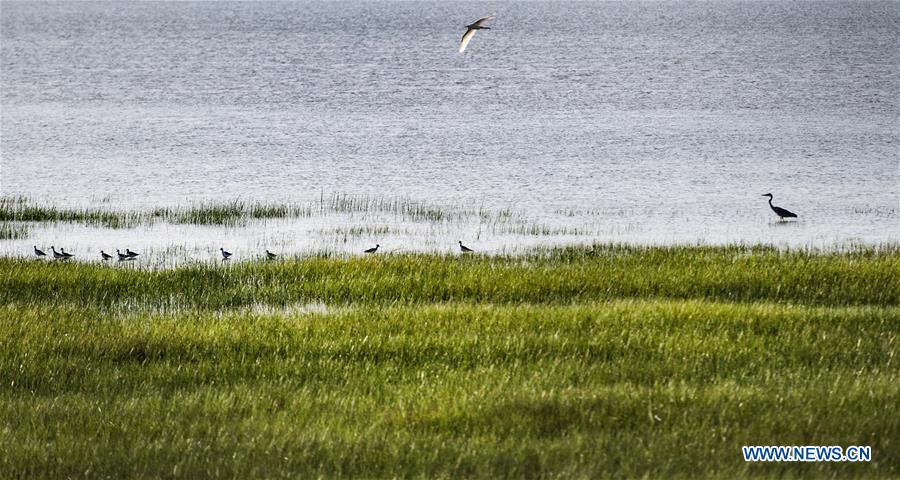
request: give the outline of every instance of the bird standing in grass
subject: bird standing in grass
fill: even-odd
[[[104,261],[110,260],[112,257],[111,255],[106,253],[102,250],[100,251],[101,257],[101,259]]]
[[[463,53],[477,30],[484,29],[490,29],[490,27],[483,26],[495,17],[492,15],[480,19],[467,26],[467,29],[462,38],[458,50],[459,53]]]
[[[770,207],[779,218],[781,220],[788,218],[797,218],[797,215],[791,212],[786,209],[776,206],[772,205],[773,196],[770,192],[761,196],[769,198],[768,202]]]
[[[277,254],[275,254],[266,249],[265,251],[267,259],[269,260],[273,260],[277,258]]]
[[[131,249],[126,248],[126,253],[130,258],[134,258],[140,255],[139,253],[129,250]]]
[[[364,254],[365,253],[369,254],[376,253],[380,246],[379,244],[376,244],[376,246],[368,249],[364,250]]]
[[[65,252],[64,248],[61,247],[60,251],[61,253],[61,257],[59,258],[65,259],[69,259],[75,256],[73,254]]]
[[[58,259],[65,258],[65,256],[55,250],[55,246],[51,246],[51,250],[54,259]]]
[[[118,261],[123,261],[132,260],[132,256],[131,258],[128,254],[125,254],[121,253],[119,249],[116,249],[117,257],[118,257]]]
[[[39,249],[35,246],[33,246],[35,256],[40,257],[46,257],[47,255],[45,252]]]
[[[223,260],[228,260],[232,255],[232,253],[230,252],[225,251],[223,247],[222,249],[220,246],[220,251],[223,258]]]
[[[462,241],[461,240],[457,243],[459,243],[460,249],[462,253],[466,253],[475,252],[472,249],[463,245]]]

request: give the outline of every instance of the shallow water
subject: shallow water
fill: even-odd
[[[31,245],[61,244],[84,255],[131,245],[183,260],[213,258],[221,245],[251,257],[266,248],[292,253],[319,250],[355,252],[377,242],[396,250],[452,250],[458,238],[485,252],[516,251],[534,245],[599,241],[647,243],[764,243],[825,248],[853,243],[875,244],[900,241],[900,94],[900,58],[897,54],[900,14],[896,2],[732,2],[364,2],[3,3],[0,7],[2,82],[0,193],[64,207],[99,205],[123,210],[244,199],[281,203],[310,202],[331,193],[408,198],[443,205],[513,210],[524,229],[537,224],[540,234],[490,228],[477,218],[433,225],[371,214],[254,222],[243,227],[153,226],[114,231],[67,224],[36,225],[25,240],[0,240],[0,254],[29,254]],[[498,15],[491,30],[478,33],[464,56],[454,52],[464,25],[489,12]],[[775,203],[800,214],[798,223],[778,224],[761,193],[774,192]],[[390,233],[345,237],[338,230],[361,225],[388,226]]]

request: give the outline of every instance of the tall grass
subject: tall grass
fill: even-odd
[[[0,302],[29,304],[68,303],[89,306],[137,303],[162,308],[189,306],[224,308],[263,303],[280,305],[311,301],[333,304],[418,304],[454,301],[489,303],[565,303],[623,298],[699,299],[738,302],[764,301],[816,305],[900,305],[900,249],[864,249],[838,254],[819,254],[801,251],[784,252],[764,247],[644,247],[599,245],[537,251],[532,255],[507,257],[422,255],[390,255],[359,258],[304,258],[275,262],[236,262],[226,267],[195,265],[157,272],[89,264],[65,264],[19,259],[0,259]]]
[[[572,305],[495,305],[447,304],[403,307],[361,306],[320,313],[260,315],[247,313],[105,314],[92,309],[0,307],[0,472],[2,478],[310,478],[323,477],[536,478],[700,478],[708,477],[847,478],[896,478],[900,464],[896,440],[900,437],[900,378],[895,358],[900,309],[871,307],[818,308],[770,304],[726,304],[702,301],[618,301]],[[739,454],[741,445],[872,445],[875,462],[862,464],[745,464]]]
[[[159,269],[0,258],[0,478],[396,478],[896,478],[900,473],[900,368],[896,362],[900,317],[900,248],[860,248],[838,254],[780,250],[764,247],[639,247],[598,245],[538,250],[523,256],[376,255],[359,258],[308,258]],[[869,445],[874,451],[872,463],[744,463],[741,445]]]

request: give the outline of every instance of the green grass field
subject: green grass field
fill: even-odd
[[[764,247],[634,247],[601,245],[543,251],[517,257],[413,255],[296,259],[150,270],[127,267],[0,258],[0,478],[304,478],[327,477],[531,478],[897,478],[900,473],[900,371],[896,354],[900,331],[900,248],[854,249],[841,253],[784,252]],[[874,456],[870,463],[744,463],[741,445],[870,445]]]

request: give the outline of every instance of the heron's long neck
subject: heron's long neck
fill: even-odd
[[[768,202],[771,208],[773,206],[772,203],[772,197],[769,197]]]

